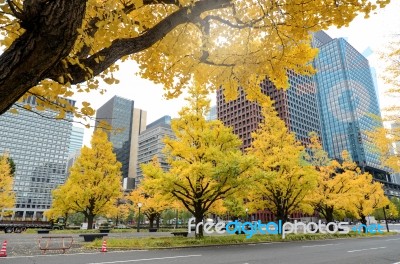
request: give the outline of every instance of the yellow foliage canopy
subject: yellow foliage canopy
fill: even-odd
[[[351,159],[350,155],[347,151],[343,151],[342,156],[342,164],[335,160],[329,160],[318,139],[316,134],[311,134],[309,149],[310,154],[306,156],[306,160],[316,167],[318,174],[318,187],[309,198],[310,202],[321,215],[325,217],[326,221],[330,222],[334,220],[334,216],[344,217],[345,213],[350,213],[355,217],[364,221],[366,216],[370,214],[377,208],[381,208],[390,202],[385,196],[381,184],[377,182],[373,182],[371,174],[363,173]]]
[[[314,133],[310,133],[310,143],[308,146],[308,152],[305,156],[305,160],[315,167],[318,174],[317,188],[308,198],[311,205],[324,217],[327,222],[332,222],[338,216],[343,217],[350,207],[349,200],[357,190],[354,185],[354,181],[358,175],[357,171],[357,167],[355,163],[351,162],[349,155],[345,150],[342,155],[343,160],[342,164],[335,160],[330,160],[327,153],[323,149],[322,145],[317,134],[313,132]]]
[[[359,175],[354,182],[354,187],[358,190],[354,194],[349,200],[351,206],[350,211],[354,216],[365,221],[366,216],[372,214],[375,209],[384,207],[390,203],[389,199],[384,195],[384,191],[382,187],[382,184],[378,182],[374,182],[372,177],[369,173],[364,173]]]
[[[40,103],[46,106],[63,110],[63,104],[57,104],[59,96],[70,97],[76,92],[105,91],[99,85],[101,80],[110,85],[119,83],[112,74],[119,69],[115,62],[128,59],[136,61],[140,66],[139,76],[164,85],[168,99],[176,97],[195,80],[200,83],[207,84],[210,90],[224,86],[228,100],[235,96],[237,87],[243,87],[250,99],[258,99],[261,95],[258,85],[266,75],[279,89],[288,87],[287,70],[300,74],[310,74],[314,72],[310,63],[318,51],[310,47],[309,33],[325,29],[333,25],[340,27],[348,25],[359,13],[367,16],[379,6],[384,7],[390,0],[350,0],[346,1],[304,0],[281,1],[237,0],[126,0],[122,1],[108,0],[67,0],[51,1],[42,6],[41,1],[14,0],[0,3],[0,43],[6,50],[0,57],[0,95],[6,99],[0,103],[0,114],[25,93],[37,95]],[[81,109],[74,109],[78,115],[93,114],[93,109],[87,104]]]
[[[173,207],[173,201],[171,195],[164,195],[160,192],[157,192],[155,187],[151,183],[151,179],[145,177],[140,183],[139,187],[132,191],[128,198],[132,203],[132,208],[135,212],[138,211],[138,203],[142,204],[141,211],[148,216],[153,215],[159,216],[165,210]],[[157,161],[153,159],[154,162],[149,165],[143,164],[141,165],[149,168],[145,168],[146,171],[150,171],[162,173],[162,169]]]

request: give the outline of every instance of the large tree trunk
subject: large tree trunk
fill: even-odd
[[[203,221],[204,215],[201,213],[195,215],[195,220],[196,226],[197,228],[197,224]],[[195,237],[198,238],[202,238],[204,237],[203,230],[203,226],[199,226],[201,227],[198,230],[198,234],[196,229]]]
[[[153,221],[154,223],[155,218],[155,214],[153,213],[151,214],[148,215],[149,220],[148,218],[149,222],[149,228],[153,228],[154,226]]]
[[[87,217],[88,221],[88,229],[93,229],[94,217],[94,215],[90,214],[89,213]]]
[[[360,217],[362,218],[360,220],[363,225],[363,233],[366,233],[367,220],[365,215],[361,215]]]
[[[327,223],[332,222],[334,221],[334,217],[333,214],[334,210],[333,206],[327,206],[325,209],[325,215],[326,221]],[[334,226],[330,225],[329,228],[330,231],[333,231],[334,230]]]
[[[0,97],[2,102],[0,104],[0,115],[8,109],[24,94],[32,87],[36,85],[42,80],[46,78],[50,70],[53,70],[56,65],[60,65],[61,60],[65,58],[70,52],[78,35],[77,29],[81,27],[82,22],[86,9],[86,0],[59,0],[55,1],[39,0],[34,1],[24,1],[24,9],[22,15],[22,21],[21,26],[26,30],[0,57]]]
[[[285,209],[281,207],[278,207],[275,215],[277,221],[280,220],[282,220],[282,224],[288,222],[289,218],[288,214],[287,214]]]

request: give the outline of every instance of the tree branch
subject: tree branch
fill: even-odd
[[[114,40],[110,46],[101,50],[87,58],[79,61],[84,67],[76,65],[68,65],[68,72],[72,77],[71,84],[77,84],[83,82],[89,77],[96,76],[108,68],[122,57],[142,51],[150,47],[163,38],[177,26],[195,21],[201,14],[207,11],[223,8],[229,5],[230,0],[204,0],[197,3],[193,6],[184,7],[171,14],[143,34],[135,38],[121,39]],[[57,81],[60,75],[65,75],[63,72],[53,71],[46,77]],[[92,76],[88,76],[87,72],[84,68],[88,68],[93,71]],[[105,58],[102,61],[96,62],[99,57]]]

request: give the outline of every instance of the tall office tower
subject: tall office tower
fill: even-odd
[[[240,149],[243,151],[248,148],[251,144],[251,132],[253,132],[258,128],[258,124],[262,121],[261,112],[261,107],[257,103],[246,100],[245,94],[243,90],[239,88],[238,98],[234,100],[230,101],[225,101],[225,97],[222,90],[220,89],[217,90],[217,113],[218,119],[222,121],[225,126],[229,126],[233,128],[233,133],[239,136],[243,143]]]
[[[71,154],[71,155],[75,153],[81,149],[83,144],[84,130],[84,128],[73,126],[72,127],[72,132],[69,147],[69,154]]]
[[[162,152],[164,146],[163,139],[167,136],[171,138],[175,137],[173,132],[171,128],[171,116],[163,116],[163,117],[155,121],[147,126],[145,131],[144,131],[139,135],[138,154],[137,180],[134,184],[138,184],[143,177],[142,171],[139,164],[151,162],[154,156],[156,155],[161,166],[165,171],[169,169],[168,163],[166,163],[165,156]]]
[[[122,163],[122,172],[123,180],[127,189],[132,189],[136,175],[138,142],[139,135],[146,127],[146,122],[147,112],[140,109],[134,108],[134,101],[117,96],[114,96],[96,111],[96,127],[99,127],[99,121],[105,121],[112,126],[113,130],[112,132],[108,132],[109,139],[112,144],[118,160]]]
[[[319,135],[321,135],[321,125],[316,87],[315,81],[313,76],[305,76],[296,74],[292,72],[288,72],[290,89],[286,90],[277,89],[272,82],[267,79],[262,82],[261,86],[264,93],[268,95],[275,102],[274,105],[279,116],[285,123],[289,131],[295,133],[296,139],[306,146],[310,143],[309,138],[310,132],[315,132]]]
[[[320,133],[320,126],[318,102],[316,95],[316,86],[313,77],[301,76],[293,73],[289,73],[289,78],[290,88],[287,90],[279,90],[274,86],[272,82],[266,79],[260,84],[262,92],[275,101],[274,105],[280,117],[286,124],[288,130],[295,133],[296,139],[300,141],[304,144],[308,144],[308,134],[313,131]],[[246,100],[243,90],[239,88],[239,95],[237,99],[226,103],[221,90],[217,90],[217,107],[218,117],[225,125],[233,127],[233,132],[239,136],[243,140],[242,151],[249,147],[252,141],[251,137],[251,133],[255,131],[262,120],[261,108],[257,103]]]
[[[319,48],[319,53],[317,57],[314,61],[314,65],[317,71],[316,78],[322,125],[322,138],[324,147],[328,154],[331,158],[340,159],[342,151],[346,150],[350,153],[353,160],[363,169],[370,172],[376,178],[384,181],[388,180],[387,175],[380,163],[379,156],[373,151],[366,133],[378,126],[382,126],[382,124],[370,115],[381,116],[374,85],[370,69],[368,60],[346,41],[342,38],[334,39],[322,31],[313,34],[313,45]]]
[[[68,151],[72,130],[72,114],[68,113],[65,120],[57,120],[53,118],[57,115],[53,111],[47,110],[36,115],[35,110],[36,101],[34,97],[30,97],[26,102],[32,106],[33,111],[19,110],[19,114],[13,114],[8,111],[0,116],[0,155],[7,151],[15,163],[16,167],[14,179],[14,190],[16,194],[16,203],[14,208],[10,208],[13,213],[13,217],[20,218],[34,218],[41,219],[45,210],[50,208],[52,200],[51,191],[64,182],[66,178],[66,164],[68,155]],[[71,104],[76,103],[71,100]],[[43,115],[47,117],[39,116]]]

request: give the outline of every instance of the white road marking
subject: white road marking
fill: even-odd
[[[44,254],[38,255],[20,256],[7,256],[8,259],[13,258],[11,259],[26,258],[45,257],[66,256],[83,255],[88,255],[105,254],[102,252],[82,252],[80,253],[75,253],[57,254]],[[107,254],[117,253],[126,252],[144,252],[149,250],[121,250],[119,251],[108,251]]]
[[[362,249],[356,250],[346,251],[349,253],[357,252],[362,251],[372,250],[383,249],[387,247],[376,247],[378,248],[374,248]]]
[[[301,247],[306,248],[318,247],[331,246],[336,245],[340,245],[340,243],[336,243],[338,244],[329,244],[317,245],[303,246]]]
[[[391,241],[400,240],[400,238],[396,238],[398,239],[388,239],[384,241]],[[400,263],[399,261],[398,263]]]
[[[125,260],[121,261],[103,262],[98,262],[86,263],[89,264],[106,264],[123,263],[135,262],[144,261],[159,260],[170,259],[185,258],[196,257],[200,257],[203,255],[184,255],[186,256],[181,256],[165,257],[155,258],[141,259]]]

